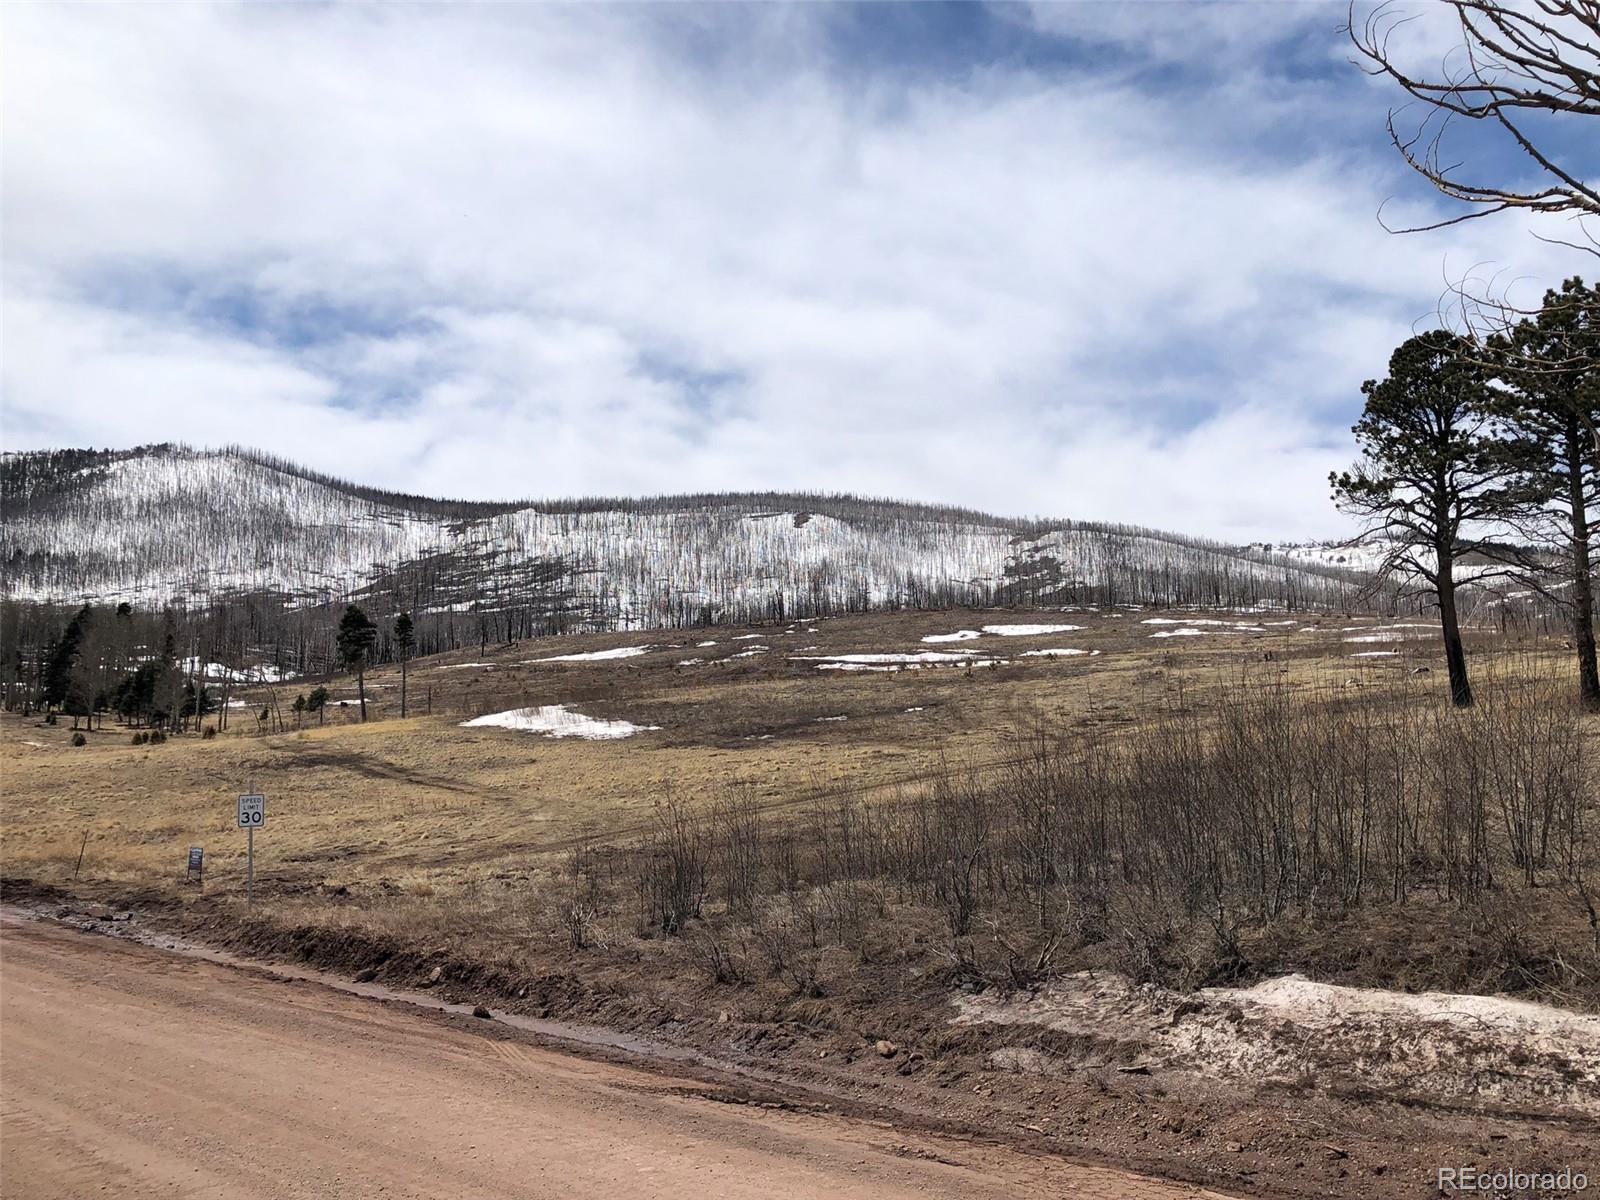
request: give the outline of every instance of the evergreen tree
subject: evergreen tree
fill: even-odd
[[[52,645],[48,654],[42,698],[47,706],[65,706],[72,688],[74,671],[81,653],[83,639],[87,628],[93,617],[92,609],[86,603],[69,622],[62,634]]]
[[[317,712],[319,719],[319,725],[323,724],[326,705],[329,693],[325,687],[319,686],[308,695],[306,702],[306,710]]]
[[[195,718],[196,728],[200,726],[202,718],[216,709],[208,686],[202,683],[196,691],[195,683],[185,680],[183,687],[183,699],[178,715],[185,723],[191,717]]]
[[[1362,539],[1387,547],[1380,574],[1398,574],[1405,585],[1430,597],[1439,609],[1453,704],[1465,707],[1473,703],[1458,616],[1456,566],[1465,555],[1504,553],[1487,535],[1511,512],[1517,498],[1515,472],[1503,445],[1495,440],[1484,367],[1472,357],[1466,341],[1442,329],[1410,338],[1391,355],[1388,378],[1364,382],[1365,410],[1353,429],[1363,458],[1352,471],[1329,474],[1336,504],[1363,522]]]
[[[111,653],[112,631],[103,616],[86,606],[77,617],[81,622],[78,652],[70,673],[68,695],[63,708],[74,716],[74,729],[80,717],[85,718],[89,728],[93,730],[95,714],[105,706],[106,662]]]
[[[401,718],[407,717],[407,663],[416,642],[413,622],[408,612],[402,611],[394,622],[393,637],[400,663],[402,676],[401,699]]]
[[[112,706],[125,722],[136,723],[150,720],[156,703],[157,690],[162,668],[158,662],[145,662],[121,679],[112,695]]]
[[[169,606],[163,612],[162,650],[159,659],[160,670],[156,685],[156,698],[151,714],[151,724],[168,724],[174,720],[180,706],[183,675],[177,664],[177,620],[175,611]]]
[[[1597,666],[1592,569],[1594,526],[1590,515],[1600,500],[1600,314],[1600,291],[1574,278],[1546,294],[1541,312],[1490,341],[1489,349],[1501,383],[1496,405],[1522,472],[1527,499],[1520,523],[1531,540],[1561,543],[1570,593],[1563,602],[1572,615],[1582,704],[1591,709],[1600,708],[1600,670]]]
[[[364,673],[377,637],[377,627],[358,606],[352,604],[347,607],[338,627],[336,643],[340,663],[345,669],[357,672],[361,719],[365,723],[367,716],[364,688]]]

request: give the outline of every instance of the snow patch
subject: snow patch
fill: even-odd
[[[1073,624],[1008,624],[1006,625],[988,625],[981,627],[984,633],[1000,636],[1041,636],[1082,630],[1084,626]]]
[[[926,651],[910,653],[850,653],[821,656],[791,655],[791,661],[865,665],[926,665],[970,662],[976,651],[959,651],[941,652]]]
[[[1432,993],[1411,994],[1314,982],[1300,975],[1283,976],[1248,988],[1210,988],[1186,994],[1135,984],[1120,975],[1082,971],[1058,978],[1034,994],[957,996],[953,1025],[1036,1026],[1126,1048],[1132,1042],[1163,1069],[1237,1081],[1303,1083],[1308,1078],[1327,1088],[1358,1087],[1440,1102],[1600,1115],[1600,1017],[1502,997]],[[1046,1072],[1056,1068],[1044,1056],[1014,1063],[1013,1069]]]
[[[575,653],[524,661],[529,664],[556,662],[572,662],[599,661],[632,658],[648,653],[654,646],[622,647],[582,653]]]
[[[568,705],[549,705],[515,709],[481,716],[460,723],[462,727],[491,727],[544,734],[557,738],[575,737],[587,740],[611,740],[625,738],[640,732],[656,730],[661,727],[636,725],[624,720],[613,721],[593,718],[572,711]]]

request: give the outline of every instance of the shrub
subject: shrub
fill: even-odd
[[[148,743],[153,744],[163,744],[167,739],[167,735],[162,729],[156,729],[150,731],[147,736]]]
[[[87,737],[81,732],[76,732],[72,735],[71,744],[76,747],[80,747],[87,744]]]
[[[216,737],[217,733],[216,727],[208,725],[203,728],[201,736],[204,741]]]

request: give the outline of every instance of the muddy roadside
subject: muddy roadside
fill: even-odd
[[[422,1004],[451,1021],[475,1021],[505,1038],[530,1037],[582,1055],[669,1065],[706,1081],[709,1097],[727,1102],[817,1108],[1175,1179],[1244,1195],[1401,1197],[1432,1194],[1435,1168],[1451,1164],[1600,1172],[1600,1118],[1584,1103],[1595,1066],[1557,1041],[1516,1062],[1520,1033],[1457,1046],[1447,1037],[1434,1082],[1406,1077],[1405,1065],[1418,1059],[1417,1027],[1364,1012],[1357,1039],[1342,1038],[1321,994],[1308,1014],[1286,1003],[1284,987],[1256,998],[1178,996],[1100,976],[1004,995],[931,980],[924,993],[848,1002],[799,997],[778,1002],[756,989],[651,986],[590,978],[576,961],[544,969],[470,956],[462,948],[242,913],[237,905],[90,885],[77,894],[13,878],[0,885],[0,899],[48,919],[169,949],[265,968],[393,1003]],[[1491,1050],[1497,1056],[1479,1088],[1469,1083]]]

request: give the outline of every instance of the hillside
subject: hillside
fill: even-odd
[[[6,598],[60,603],[128,601],[145,609],[174,601],[201,608],[239,597],[265,598],[296,610],[365,597],[379,609],[406,606],[421,614],[518,613],[516,632],[663,627],[911,607],[1082,602],[1298,606],[1333,603],[1347,596],[1356,577],[1335,567],[1138,528],[1084,523],[1009,520],[975,512],[838,496],[741,494],[489,504],[390,494],[336,480],[249,451],[157,446],[125,451],[69,451],[8,454],[4,460],[0,544]]]

